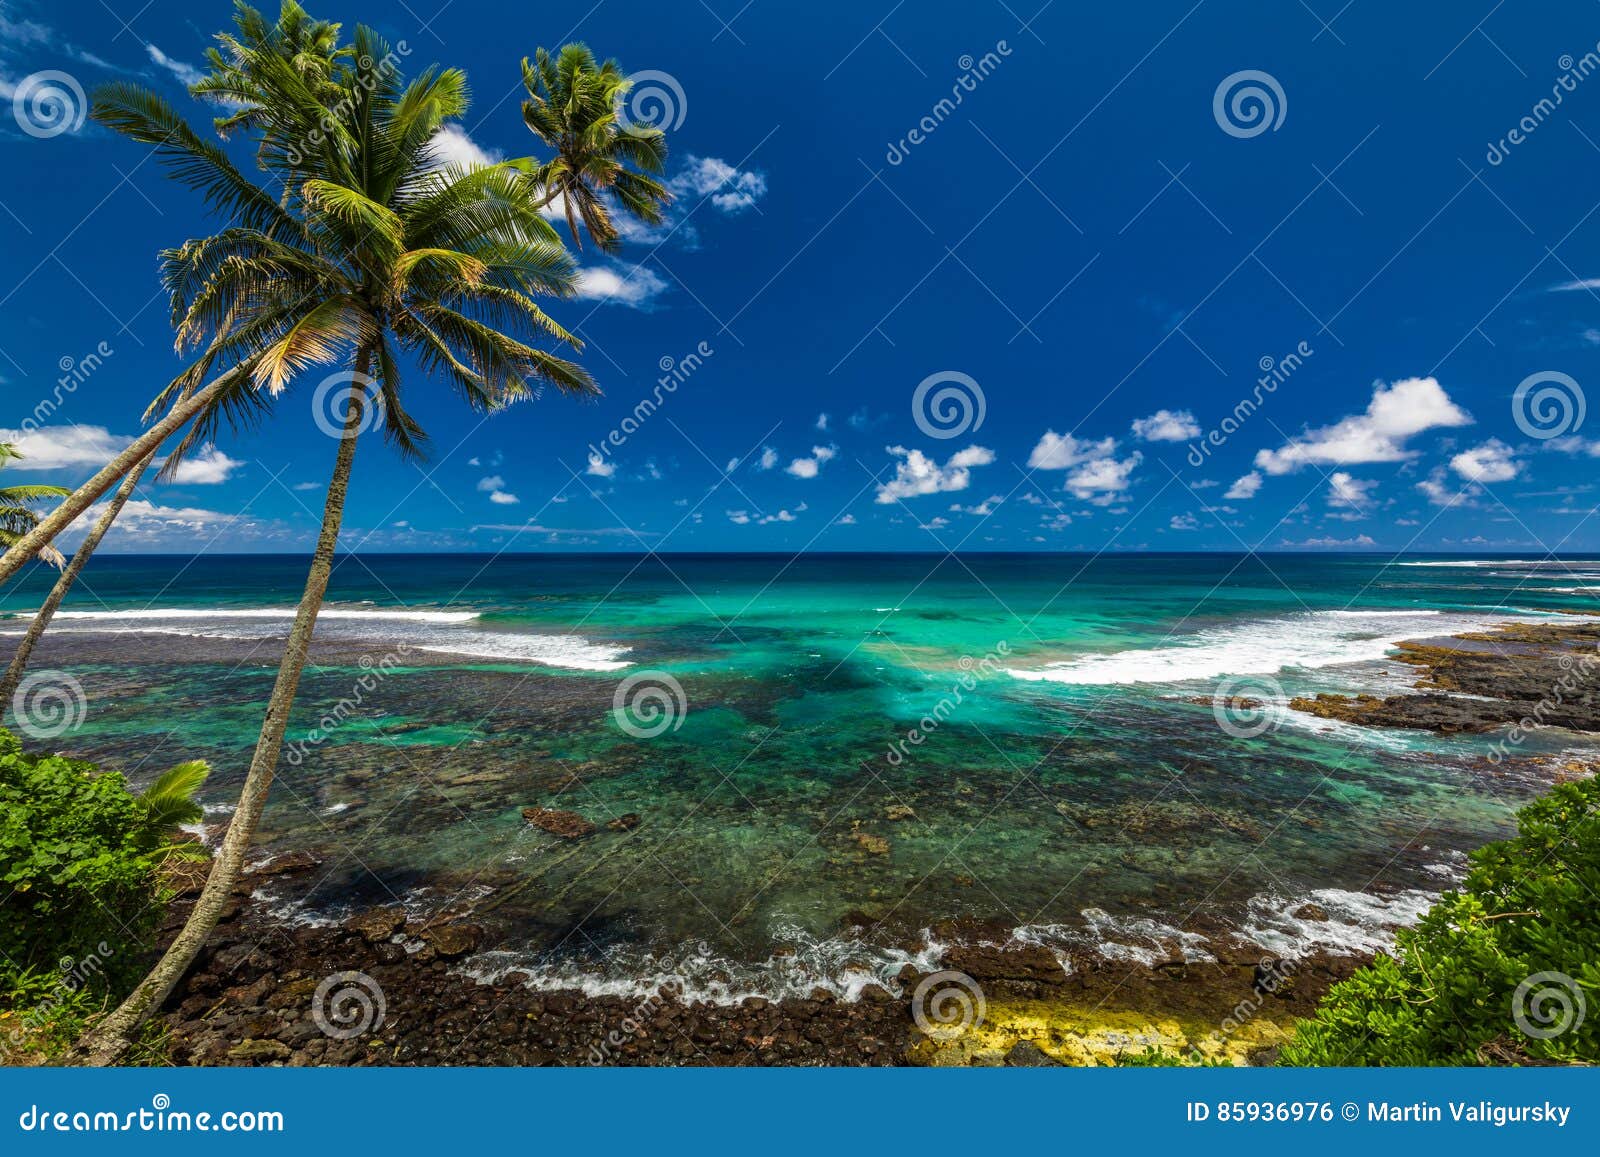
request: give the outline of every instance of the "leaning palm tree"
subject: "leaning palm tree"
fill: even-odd
[[[225,53],[213,48],[208,54],[213,71],[190,87],[191,95],[224,103],[230,112],[214,123],[223,138],[233,131],[266,126],[271,117],[262,103],[261,71],[268,61],[286,60],[318,96],[337,100],[339,72],[352,50],[338,46],[339,25],[313,19],[293,0],[284,0],[277,23],[270,24],[255,10],[239,2],[236,13],[237,35],[218,34]],[[158,452],[153,448],[128,471],[32,619],[5,673],[0,676],[0,703],[8,701],[24,675],[36,647],[81,572],[120,515]],[[161,474],[169,478],[194,442],[191,435],[167,458]],[[192,369],[177,381],[179,404],[185,402],[198,384]],[[282,232],[282,222],[267,224],[267,232]],[[60,553],[46,547],[58,559]]]
[[[464,115],[468,96],[461,71],[430,69],[403,87],[385,42],[364,26],[354,34],[354,64],[341,75],[339,100],[328,105],[287,60],[260,61],[256,130],[264,138],[258,155],[284,187],[283,214],[294,223],[276,233],[240,226],[165,254],[164,273],[173,297],[180,341],[244,341],[246,371],[226,378],[188,438],[202,437],[213,415],[280,391],[312,367],[341,366],[343,419],[315,551],[237,806],[203,891],[183,928],[146,979],[84,1041],[88,1063],[111,1063],[125,1052],[133,1032],[166,998],[198,953],[232,892],[270,790],[291,708],[330,575],[359,434],[376,415],[401,454],[419,455],[426,436],[404,409],[398,350],[405,350],[479,411],[493,411],[546,385],[578,396],[598,392],[583,369],[529,343],[540,338],[580,345],[539,308],[535,295],[570,296],[576,268],[515,164],[441,168],[432,138],[447,119]],[[158,147],[172,114],[158,98],[132,85],[117,84],[97,92],[93,114],[103,124]]]
[[[526,125],[555,155],[536,163],[530,174],[546,205],[560,201],[574,244],[580,246],[579,221],[598,247],[609,252],[617,247],[620,239],[607,199],[607,193],[631,215],[651,226],[660,223],[673,194],[654,176],[663,173],[667,152],[664,133],[658,128],[630,124],[621,116],[621,104],[631,84],[614,59],[599,64],[586,45],[575,43],[563,46],[555,57],[541,47],[532,61],[522,60],[523,80],[528,96],[521,107]]]
[[[71,493],[62,487],[40,484],[0,487],[0,546],[10,547],[39,525],[40,517],[33,507],[39,503],[52,498],[65,498]],[[20,460],[25,456],[11,443],[0,442],[0,469],[13,460]],[[64,557],[53,547],[46,545],[38,549],[37,554],[41,560],[58,567],[64,564]],[[0,698],[0,704],[9,700],[11,692],[8,688]]]

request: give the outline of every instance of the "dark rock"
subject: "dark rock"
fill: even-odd
[[[1060,1067],[1060,1062],[1051,1057],[1031,1041],[1020,1041],[1005,1054],[1004,1065],[1012,1067]]]
[[[294,851],[271,857],[267,860],[248,869],[249,875],[274,876],[310,871],[318,866],[319,861],[309,853],[302,851]]]
[[[594,825],[576,813],[540,807],[529,807],[522,810],[522,816],[528,823],[560,837],[568,839],[574,839],[590,835],[596,830]]]
[[[481,938],[482,932],[478,926],[464,923],[454,923],[426,928],[421,934],[421,938],[432,947],[440,958],[451,959],[464,955],[476,948]]]
[[[368,910],[346,921],[346,927],[358,933],[370,942],[384,941],[404,927],[407,919],[404,910],[398,907],[382,907]]]
[[[1306,903],[1297,908],[1292,914],[1293,918],[1301,920],[1324,922],[1330,919],[1326,909],[1315,903]]]
[[[609,821],[606,825],[608,829],[615,831],[629,831],[637,827],[641,821],[641,817],[636,813],[627,813]]]
[[[287,1044],[271,1039],[246,1039],[227,1050],[226,1056],[235,1061],[260,1062],[282,1061],[289,1058],[292,1051]]]

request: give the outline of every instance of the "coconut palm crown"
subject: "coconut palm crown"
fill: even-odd
[[[110,84],[96,91],[93,114],[101,123],[153,147],[170,170],[238,223],[160,254],[179,351],[199,354],[193,366],[151,403],[152,414],[163,410],[177,391],[222,367],[229,382],[191,428],[175,455],[212,437],[219,421],[249,418],[305,369],[348,364],[381,412],[386,436],[406,455],[419,455],[426,437],[404,407],[398,351],[403,349],[480,411],[531,395],[543,383],[580,395],[598,392],[590,376],[578,366],[529,343],[542,337],[579,346],[532,298],[572,295],[576,268],[514,163],[473,168],[440,164],[433,138],[447,120],[464,115],[468,100],[464,73],[431,67],[402,88],[389,46],[365,27],[357,29],[349,64],[334,66],[328,82],[281,53],[260,52],[229,72],[229,83],[251,106],[262,166],[282,186],[279,196],[238,172],[221,149],[197,136],[161,98],[131,83]],[[340,98],[329,108],[327,83],[337,83]]]
[[[564,45],[554,57],[541,47],[532,62],[525,58],[521,65],[527,96],[521,107],[526,125],[555,155],[538,163],[529,176],[547,204],[560,204],[574,244],[580,246],[579,221],[598,247],[609,252],[619,247],[620,235],[612,216],[608,195],[632,216],[649,225],[660,224],[673,193],[656,177],[664,171],[667,149],[664,133],[658,128],[630,124],[622,117],[622,104],[631,84],[614,59],[600,64],[585,44]]]

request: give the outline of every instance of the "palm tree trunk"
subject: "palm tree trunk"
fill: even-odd
[[[210,401],[224,379],[218,378],[185,400],[180,400],[166,415],[75,491],[33,529],[16,541],[0,558],[0,584],[7,580],[126,473],[156,450],[165,439],[197,413]]]
[[[0,706],[9,703],[28,665],[32,652],[79,574],[133,493],[142,475],[154,458],[153,451],[127,473],[115,495],[62,572],[48,596],[34,617],[6,673],[0,680]]]
[[[240,798],[205,885],[183,928],[152,970],[121,1005],[90,1031],[78,1047],[80,1065],[114,1065],[128,1051],[136,1031],[162,1004],[195,960],[232,894],[269,793],[314,628],[329,580],[362,416],[363,399],[353,393],[327,494],[322,524],[309,572]],[[355,381],[363,380],[370,362],[370,351],[364,350],[357,355]]]

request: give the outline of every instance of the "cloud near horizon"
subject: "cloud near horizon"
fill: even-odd
[[[1418,455],[1405,444],[1412,437],[1429,429],[1462,427],[1473,423],[1473,417],[1451,400],[1435,378],[1408,378],[1386,385],[1378,382],[1366,411],[1324,427],[1312,429],[1277,450],[1263,449],[1256,454],[1254,464],[1269,475],[1285,475],[1308,465],[1347,465],[1407,461]]]

